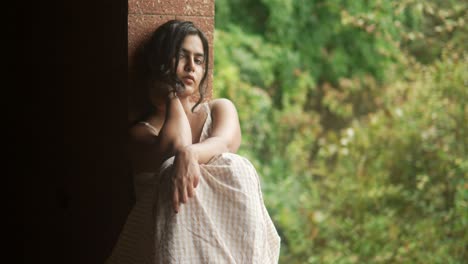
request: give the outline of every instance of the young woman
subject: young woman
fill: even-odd
[[[208,65],[209,46],[205,35],[191,22],[171,20],[159,27],[154,33],[145,50],[149,75],[148,112],[130,128],[132,156],[135,181],[136,203],[129,216],[108,263],[278,263],[280,239],[264,205],[258,176],[252,164],[246,159],[236,154],[241,142],[241,134],[236,107],[228,99],[217,99],[204,103]]]

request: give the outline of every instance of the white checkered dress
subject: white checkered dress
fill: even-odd
[[[201,175],[195,197],[189,199],[186,204],[182,204],[178,214],[173,213],[171,185],[173,157],[164,162],[158,173],[143,173],[135,176],[136,203],[129,216],[112,254],[106,263],[142,264],[151,263],[250,263],[278,263],[280,247],[280,238],[264,205],[259,178],[254,167],[247,159],[233,153],[225,153],[215,157],[207,164],[200,165]],[[209,112],[204,127],[200,142],[209,136],[211,120]],[[208,104],[202,105],[209,111]]]

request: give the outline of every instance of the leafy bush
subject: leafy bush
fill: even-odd
[[[261,176],[266,205],[282,238],[280,263],[463,263],[467,258],[468,230],[468,105],[468,62],[465,45],[467,35],[464,18],[468,4],[456,1],[426,1],[412,0],[396,2],[386,1],[279,1],[275,0],[247,1],[243,0],[229,1],[216,1],[215,61],[214,96],[231,98],[237,106],[244,137],[240,152],[251,160]]]

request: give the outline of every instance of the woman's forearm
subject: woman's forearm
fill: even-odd
[[[190,125],[186,115],[183,107],[179,99],[177,97],[167,100],[166,105],[166,114],[165,121],[161,129],[159,141],[161,155],[166,158],[175,155],[179,151],[192,143],[192,138]]]
[[[206,164],[212,158],[217,155],[227,152],[235,152],[229,149],[228,144],[225,140],[220,137],[211,137],[200,143],[192,144],[187,146],[180,150],[182,152],[187,153],[194,157],[198,162],[200,164]]]

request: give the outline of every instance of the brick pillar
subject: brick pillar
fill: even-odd
[[[210,50],[210,61],[208,77],[208,88],[206,94],[206,98],[211,98],[212,90],[213,60],[214,62],[213,51],[214,16],[215,4],[214,0],[128,0],[128,59],[130,88],[129,86],[130,100],[135,100],[130,103],[130,121],[135,117],[132,106],[136,102],[138,103],[142,96],[145,96],[139,86],[137,74],[134,73],[135,63],[135,56],[143,41],[147,39],[158,26],[171,19],[187,20],[191,21],[204,32],[209,42]]]

